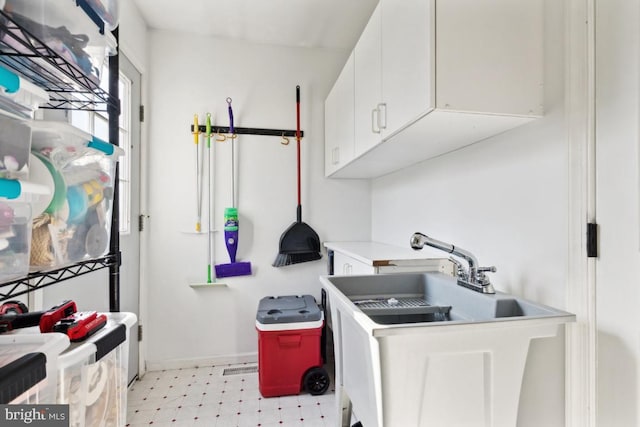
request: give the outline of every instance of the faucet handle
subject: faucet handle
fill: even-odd
[[[456,277],[459,277],[464,279],[468,279],[468,274],[464,267],[460,261],[452,257],[449,257],[449,261],[451,261],[454,265],[456,269]]]
[[[497,268],[494,266],[489,267],[478,267],[477,270],[478,273],[477,278],[477,282],[482,288],[482,292],[485,293],[494,294],[495,291],[489,277],[484,273],[489,272],[496,272]]]

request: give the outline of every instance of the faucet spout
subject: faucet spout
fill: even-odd
[[[457,247],[452,244],[443,242],[420,233],[416,232],[410,237],[410,246],[415,250],[420,250],[426,245],[430,246],[459,257],[468,262],[468,270],[465,272],[463,268],[458,268],[458,283],[463,286],[485,293],[495,293],[494,289],[489,280],[483,273],[489,271],[496,271],[495,267],[485,268],[480,268],[476,257],[470,252],[461,248]]]
[[[446,243],[430,237],[416,231],[412,236],[410,240],[410,244],[413,249],[418,250],[422,249],[426,245],[430,246],[435,248],[460,257],[467,261],[470,271],[477,272],[478,262],[476,257],[468,251],[457,247],[452,244]]]

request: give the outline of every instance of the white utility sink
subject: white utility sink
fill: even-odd
[[[349,425],[350,407],[365,427],[448,426],[516,426],[521,383],[531,339],[556,336],[561,325],[575,320],[575,315],[502,293],[484,294],[457,285],[457,279],[440,272],[356,276],[334,276],[320,277],[327,296],[334,341],[336,368],[336,395],[341,426]]]

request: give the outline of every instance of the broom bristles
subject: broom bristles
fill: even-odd
[[[279,253],[276,258],[272,265],[275,267],[281,267],[289,265],[307,262],[318,260],[322,258],[322,254],[315,252],[305,252],[301,253]]]

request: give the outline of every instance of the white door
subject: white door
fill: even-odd
[[[640,426],[640,309],[640,229],[639,140],[640,104],[639,99],[640,73],[638,20],[640,12],[639,2],[612,1],[596,1],[596,124],[595,128],[596,154],[596,220],[599,226],[599,253],[596,261],[597,329],[597,426]]]
[[[121,222],[127,222],[120,224],[120,246],[122,261],[120,272],[120,311],[135,313],[139,320],[140,266],[140,232],[138,219],[140,214],[140,149],[141,135],[140,131],[141,75],[124,55],[120,55],[120,97],[122,110],[120,120],[120,144],[126,151],[127,157],[120,165],[120,196]],[[128,377],[130,382],[138,375],[139,345],[138,327],[134,327],[131,331],[130,337]]]

